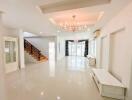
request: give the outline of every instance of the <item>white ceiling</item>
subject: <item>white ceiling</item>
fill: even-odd
[[[43,4],[40,6],[40,9],[43,10],[41,11],[45,13],[61,11],[75,9],[87,7],[93,6],[97,5],[110,3],[110,0],[61,0],[61,1],[49,3]]]
[[[75,20],[80,24],[78,25],[87,25],[88,29],[87,30],[94,26],[99,20],[100,22],[100,20],[102,17],[104,13],[105,12],[78,12],[74,14],[75,13],[65,12],[65,14],[59,14],[55,16],[54,15],[51,19],[50,17],[50,20],[55,26],[59,28],[60,24],[67,23],[72,23],[73,21],[73,16],[75,16]]]
[[[26,31],[32,32],[38,34],[41,32],[42,33],[44,33],[40,35],[56,35],[57,31],[56,27],[51,23],[49,19],[55,17],[53,16],[61,15],[66,13],[77,14],[81,12],[89,13],[100,12],[104,11],[104,15],[102,19],[94,25],[93,29],[99,28],[101,27],[118,12],[122,8],[132,0],[112,0],[110,4],[105,4],[93,6],[88,7],[84,8],[77,9],[65,11],[50,13],[45,14],[40,10],[39,6],[42,5],[49,3],[57,2],[63,0],[0,0],[0,11],[4,12],[3,13],[3,21],[5,25],[15,28],[23,29]]]

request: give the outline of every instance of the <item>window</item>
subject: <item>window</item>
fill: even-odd
[[[7,65],[9,63],[15,62],[16,60],[16,55],[15,46],[15,42],[13,41],[5,41],[5,57]]]

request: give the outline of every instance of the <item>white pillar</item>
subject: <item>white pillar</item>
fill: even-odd
[[[23,30],[19,30],[19,53],[20,65],[20,69],[25,68],[25,63],[24,50],[24,37]]]
[[[131,72],[130,77],[129,88],[127,89],[128,91],[127,95],[126,100],[131,100],[132,98],[132,54],[131,57]]]
[[[3,43],[2,45],[3,41],[1,40],[3,40],[2,36],[1,32],[2,34],[1,29],[2,22],[1,17],[1,13],[0,16],[0,57],[1,55],[0,62],[0,100],[6,100],[7,95],[6,94],[5,82],[5,78],[4,65],[4,61],[3,58],[4,60],[3,51]]]

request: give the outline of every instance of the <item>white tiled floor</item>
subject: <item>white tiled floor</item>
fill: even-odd
[[[6,88],[5,95],[6,93],[7,100],[114,100],[109,98],[104,98],[100,96],[97,88],[93,80],[90,75],[90,69],[87,65],[86,67],[86,59],[82,57],[67,57],[62,60],[56,63],[51,61],[49,62],[41,63],[37,64],[33,64],[27,65],[27,68],[20,71],[15,72],[11,73],[6,76]]]

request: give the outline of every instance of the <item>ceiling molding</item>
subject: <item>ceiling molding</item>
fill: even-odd
[[[74,9],[87,7],[92,6],[104,4],[110,3],[110,0],[65,0],[61,1],[52,3],[45,4],[40,6],[41,11],[44,13],[49,13],[61,11]]]
[[[54,35],[50,36],[34,36],[24,37],[25,39],[32,38],[55,38],[57,36],[52,36]]]
[[[76,13],[76,21],[80,23],[80,25],[86,25],[90,27],[94,26],[98,21],[100,21],[104,14],[104,12],[95,12],[89,13],[91,12],[87,13],[83,12],[83,14],[81,11],[80,13]],[[50,22],[53,24],[58,27],[59,27],[59,24],[62,23],[66,22],[69,23],[72,21],[72,15],[73,17],[72,12],[69,16],[69,13],[64,13],[62,14],[61,14],[54,16],[48,20],[52,21]]]

